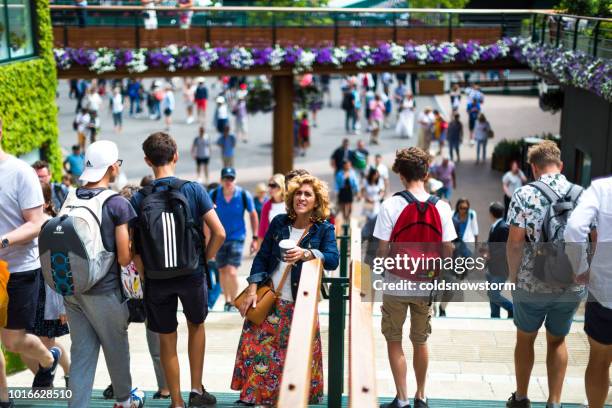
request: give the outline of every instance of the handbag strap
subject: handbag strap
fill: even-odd
[[[284,285],[288,276],[288,273],[291,268],[292,265],[288,264],[285,268],[282,276],[278,286],[275,290],[275,292],[280,291]],[[299,245],[310,229],[311,225],[310,223],[306,229],[305,229],[296,246],[300,246]]]

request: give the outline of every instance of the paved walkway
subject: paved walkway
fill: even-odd
[[[474,403],[473,407],[503,406],[499,401],[505,400],[514,389],[513,351],[515,330],[511,320],[488,320],[488,304],[484,303],[451,304],[448,310],[448,318],[433,318],[433,335],[430,339],[430,364],[428,380],[428,394],[430,398],[453,399],[491,400],[483,405]],[[496,140],[503,138],[517,138],[544,132],[558,132],[560,117],[539,111],[536,98],[489,96],[486,101],[485,110],[496,132]],[[238,314],[218,312],[219,303],[207,320],[207,351],[205,363],[205,386],[214,393],[227,393],[242,321]],[[490,201],[502,199],[500,181],[501,175],[490,170],[489,163],[478,166],[474,165],[475,149],[466,144],[461,147],[463,162],[457,165],[458,187],[453,198],[465,196],[470,198],[473,207],[479,214],[479,223],[483,239],[488,231],[487,209]],[[250,118],[251,142],[239,146],[237,156],[239,182],[251,189],[256,182],[264,181],[271,171],[270,158],[271,116],[261,114]],[[320,127],[313,130],[313,148],[306,158],[297,158],[296,166],[304,167],[330,182],[332,177],[328,157],[344,135],[342,113],[338,107],[340,101],[335,83],[333,83],[335,108],[323,110],[319,116]],[[135,180],[148,172],[141,159],[140,143],[151,130],[159,130],[162,125],[143,119],[126,120],[125,134],[117,136],[110,131],[110,117],[106,117],[102,136],[118,141],[127,174]],[[569,364],[563,397],[564,402],[582,403],[585,399],[583,377],[588,355],[588,345],[580,321],[576,321],[568,338]],[[134,385],[153,391],[156,387],[142,324],[133,324],[130,329],[131,361]],[[393,379],[386,359],[386,347],[380,331],[380,309],[375,305],[376,374],[378,381],[378,396],[394,395]],[[535,401],[546,401],[545,340],[542,332],[536,343],[536,363],[529,395]],[[177,171],[182,175],[194,177],[188,152],[196,127],[178,124],[171,131],[179,141],[182,158]],[[61,96],[60,127],[62,131],[60,140],[62,147],[67,148],[76,140],[71,127],[73,105]],[[382,144],[370,151],[382,154],[390,167],[395,149],[415,142],[397,139],[391,130],[382,132]],[[182,386],[186,390],[188,386],[186,327],[182,313],[179,317],[179,346],[182,371]],[[328,306],[326,301],[320,303],[324,358],[327,365]],[[101,357],[94,387],[102,390],[110,382]],[[10,385],[28,385],[33,377],[28,373],[20,373],[9,378]],[[447,109],[448,99],[444,97],[436,101],[431,98],[418,98],[419,107],[434,103]],[[239,273],[246,277],[252,260],[247,257]],[[400,189],[398,177],[392,176],[392,191]],[[409,392],[414,392],[414,377],[409,374]],[[184,120],[179,104],[177,121]],[[406,338],[405,345],[407,352],[411,353],[410,344]],[[220,168],[219,160],[213,160],[213,168]],[[66,336],[60,340],[68,346],[70,339]],[[439,403],[431,406],[459,406]],[[59,93],[65,95],[65,83]],[[360,136],[351,136],[352,144]]]

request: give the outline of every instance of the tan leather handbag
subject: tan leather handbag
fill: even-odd
[[[285,268],[277,289],[275,290],[272,283],[259,286],[256,292],[257,298],[256,307],[250,307],[246,314],[246,319],[257,325],[261,324],[266,319],[280,294],[280,292],[285,283],[292,265],[287,265]],[[234,306],[239,309],[246,299],[248,295],[247,296],[248,287],[234,299]],[[302,240],[309,230],[310,226],[305,230],[297,244],[298,247]]]

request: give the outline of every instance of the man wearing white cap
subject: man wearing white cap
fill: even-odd
[[[216,98],[217,105],[215,113],[215,121],[217,130],[219,134],[223,134],[226,126],[229,125],[229,114],[227,105],[226,100],[224,96],[221,95]]]
[[[72,393],[69,407],[87,408],[90,402],[100,347],[102,347],[117,402],[114,407],[129,408],[141,408],[144,404],[144,392],[132,388],[132,381],[130,373],[130,360],[127,330],[129,313],[120,288],[120,266],[126,266],[131,262],[130,242],[128,222],[137,216],[130,203],[124,198],[116,194],[103,202],[100,230],[105,249],[116,254],[117,263],[112,265],[106,275],[87,292],[64,297],[70,328],[72,360],[70,386]],[[122,162],[119,158],[117,145],[113,142],[104,140],[91,144],[86,152],[85,169],[80,178],[84,185],[75,192],[78,198],[85,200],[95,199],[101,193],[109,189],[109,185],[117,178]]]

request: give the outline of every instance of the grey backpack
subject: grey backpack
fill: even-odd
[[[565,250],[564,232],[570,215],[576,206],[579,198],[583,191],[583,187],[573,184],[565,195],[561,196],[545,183],[541,181],[536,181],[529,184],[542,193],[549,202],[543,221],[540,239],[535,245],[535,264],[534,273],[535,277],[551,286],[564,288],[574,284],[574,272]]]
[[[88,199],[79,198],[74,190],[69,193],[59,215],[51,219],[44,224],[39,235],[39,243],[40,259],[45,282],[54,290],[64,296],[85,293],[104,277],[116,260],[115,253],[107,250],[104,246],[101,233],[102,208],[105,202],[117,193],[111,190],[105,190]]]

